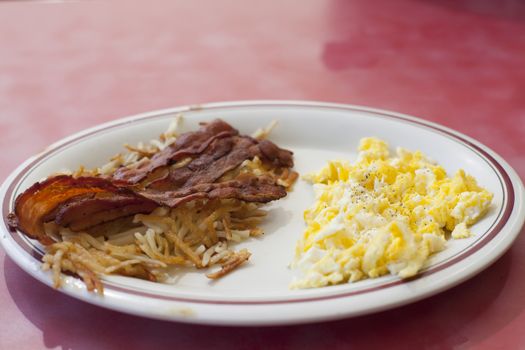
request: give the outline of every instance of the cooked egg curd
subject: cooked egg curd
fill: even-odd
[[[312,183],[316,201],[303,215],[307,227],[297,245],[295,259],[291,266],[301,274],[291,284],[291,288],[311,288],[377,277],[389,273],[404,278],[416,275],[430,255],[445,248],[448,234],[454,239],[470,237],[471,233],[468,228],[484,214],[490,205],[493,195],[479,186],[473,177],[460,170],[452,177],[448,177],[445,170],[419,151],[411,152],[398,147],[396,157],[391,157],[387,143],[376,138],[364,138],[360,141],[358,159],[354,164],[344,161],[331,161],[317,173],[306,175],[305,179]]]

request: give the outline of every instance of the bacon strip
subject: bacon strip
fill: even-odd
[[[205,125],[198,131],[185,133],[180,136],[175,143],[154,155],[151,159],[145,161],[135,168],[122,167],[114,173],[113,179],[123,182],[126,186],[135,185],[146,179],[151,174],[158,169],[177,162],[188,157],[194,158],[190,164],[170,176],[171,186],[172,188],[183,179],[193,178],[192,173],[206,166],[224,156],[228,155],[229,160],[223,160],[223,164],[214,169],[225,167],[223,171],[211,181],[215,180],[227,171],[232,169],[247,159],[252,159],[256,156],[269,163],[273,166],[289,168],[293,166],[293,156],[292,152],[280,148],[270,141],[266,140],[259,141],[248,136],[239,136],[238,131],[223,121],[218,119]],[[165,177],[160,179],[153,187],[164,188],[167,182]],[[227,153],[234,147],[236,154],[231,156]],[[210,176],[213,172],[209,171],[206,175]],[[192,183],[199,183],[193,179]],[[236,158],[237,162],[231,159]]]
[[[176,207],[187,202],[198,199],[221,199],[234,198],[249,202],[269,202],[286,196],[286,191],[284,187],[274,183],[273,179],[266,177],[260,177],[250,174],[242,174],[237,179],[218,183],[203,183],[177,190],[167,191],[159,191],[151,189],[135,192],[129,189],[114,186],[109,180],[93,177],[85,177],[75,178],[63,175],[50,178],[44,182],[35,184],[18,197],[15,203],[15,220],[11,216],[10,224],[13,228],[17,228],[30,237],[37,239],[43,244],[51,244],[52,240],[45,234],[43,223],[49,221],[54,221],[58,224],[70,228],[75,231],[81,230],[123,217],[139,213],[149,213],[159,206]]]
[[[143,214],[152,212],[158,205],[154,202],[146,199],[132,192],[125,194],[113,193],[92,193],[86,196],[75,197],[60,205],[54,212],[54,222],[61,226],[69,227],[74,231],[78,231],[121,218],[141,213]]]
[[[103,194],[108,196],[117,195],[138,196],[131,191],[127,189],[117,187],[107,180],[94,177],[86,177],[74,178],[70,176],[61,175],[52,177],[42,182],[37,183],[30,187],[15,200],[15,213],[16,221],[11,215],[10,225],[19,229],[30,237],[38,240],[44,244],[48,244],[52,243],[51,239],[45,235],[43,226],[44,222],[50,220],[50,214],[56,210],[59,206],[74,198],[83,197],[87,195],[99,196]],[[143,198],[143,202],[151,202]]]
[[[148,189],[165,190],[173,190],[185,188],[200,184],[209,183],[213,183],[227,172],[236,168],[244,161],[260,155],[261,153],[256,143],[250,138],[235,136],[214,141],[204,152],[185,166],[174,169],[170,169],[169,173],[163,178],[157,180],[148,185]]]
[[[270,161],[274,166],[281,167],[290,168],[294,166],[293,159],[293,152],[280,148],[272,142],[268,140],[262,140],[258,141],[258,145],[261,152],[264,160]]]
[[[136,168],[121,168],[116,171],[114,175],[114,179],[127,182],[129,184],[136,184],[143,180],[152,172],[160,167],[175,163],[175,162],[184,158],[202,153],[214,140],[229,136],[238,135],[238,131],[222,120],[217,119],[212,122],[205,125],[197,131],[185,133],[179,136],[175,143],[154,155],[149,161],[145,162]]]
[[[160,205],[175,207],[187,202],[198,199],[209,199],[207,200],[233,198],[249,202],[253,202],[266,203],[286,196],[286,189],[282,186],[275,184],[273,179],[261,176],[258,177],[252,174],[243,174],[236,178],[238,179],[217,183],[208,183],[200,184],[178,190],[170,191],[145,190],[137,192],[144,197],[154,201]]]

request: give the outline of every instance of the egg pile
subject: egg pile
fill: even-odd
[[[305,179],[313,184],[315,203],[303,213],[307,228],[297,244],[295,259],[291,266],[298,271],[298,275],[291,284],[291,288],[309,288],[356,281],[366,278],[373,278],[390,273],[405,278],[416,275],[430,255],[445,248],[448,235],[455,239],[470,237],[471,233],[468,227],[474,223],[487,211],[492,199],[492,194],[479,186],[473,177],[460,170],[452,177],[448,177],[445,170],[418,151],[412,152],[398,147],[395,157],[391,157],[387,142],[370,137],[360,140],[358,159],[353,165],[346,161],[331,161],[317,173],[306,175]]]

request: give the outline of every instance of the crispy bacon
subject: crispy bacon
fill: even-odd
[[[228,124],[218,119],[202,126],[200,130],[183,134],[170,146],[144,161],[136,168],[119,168],[112,177],[75,177],[63,175],[51,177],[43,182],[34,184],[16,199],[14,213],[9,215],[8,220],[11,227],[16,228],[46,245],[53,242],[44,232],[44,223],[52,221],[61,226],[68,227],[74,231],[86,230],[108,222],[141,213],[149,213],[159,206],[176,207],[184,203],[198,199],[212,200],[234,198],[244,201],[265,203],[286,196],[286,189],[276,183],[274,178],[267,176],[257,176],[250,173],[240,174],[233,180],[217,182],[224,174],[238,167],[246,160],[258,157],[271,167],[288,169],[293,166],[292,152],[280,148],[271,142],[266,140],[260,141],[247,136],[242,136]],[[172,167],[168,166],[183,159],[187,160]]]
[[[16,199],[14,215],[16,216],[16,221],[12,220],[12,224],[30,237],[37,239],[44,244],[48,244],[52,243],[51,239],[45,235],[43,226],[44,222],[52,220],[52,213],[69,201],[79,197],[92,196],[109,196],[118,195],[137,196],[132,190],[117,187],[107,180],[95,177],[86,177],[74,178],[70,176],[62,175],[49,178],[43,182],[39,182],[30,187]],[[142,198],[143,202],[150,202],[148,199]]]
[[[262,154],[262,159],[271,162],[275,166],[287,168],[293,167],[293,152],[283,149],[282,149],[277,146],[272,142],[268,140],[262,140],[258,142],[258,146]]]
[[[172,190],[191,187],[200,184],[213,183],[227,172],[236,168],[244,161],[262,155],[256,142],[252,139],[247,137],[235,137],[216,140],[209,146],[207,150],[186,165],[175,169],[170,169],[166,176],[155,181],[148,185],[148,189],[165,190]]]
[[[136,184],[146,178],[148,174],[160,167],[166,166],[184,158],[202,153],[214,140],[230,136],[237,135],[238,131],[222,120],[217,119],[210,123],[206,124],[198,131],[185,133],[181,135],[173,144],[153,156],[153,157],[136,168],[127,168],[123,167],[117,170],[114,175],[114,179],[124,181],[130,184]]]
[[[173,189],[178,184],[193,177],[195,173],[212,164],[215,165],[207,171],[207,177],[215,177],[211,182],[215,180],[247,159],[252,159],[256,156],[273,166],[288,168],[293,167],[293,153],[280,148],[270,141],[266,140],[259,141],[248,136],[239,136],[238,131],[222,120],[214,120],[213,122],[206,124],[198,131],[185,133],[180,136],[175,143],[154,155],[151,159],[146,159],[137,167],[131,168],[121,167],[113,174],[113,179],[124,182],[126,186],[135,185],[146,179],[149,175],[162,168],[188,157],[192,158],[191,163],[177,171],[172,172],[168,180],[165,175],[156,181],[154,188],[165,188],[168,182]],[[219,175],[213,175],[212,169],[220,169]],[[201,181],[192,180],[193,184]]]
[[[54,220],[59,226],[69,227],[74,231],[78,231],[121,218],[140,213],[151,213],[158,205],[154,202],[137,195],[136,193],[131,192],[129,193],[92,193],[88,195],[74,197],[60,205],[54,212]]]
[[[286,196],[286,189],[282,186],[276,184],[272,178],[250,174],[242,174],[235,179],[228,181],[216,183],[203,183],[177,190],[167,191],[147,190],[139,191],[139,195],[154,201],[160,205],[175,207],[187,202],[198,199],[209,199],[207,200],[233,198],[249,202],[255,202],[264,203],[279,199]]]

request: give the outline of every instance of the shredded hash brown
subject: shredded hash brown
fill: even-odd
[[[263,207],[264,203],[249,202],[235,198],[198,198],[174,207],[160,206],[149,213],[141,213],[107,222],[81,231],[58,225],[54,220],[43,224],[45,234],[53,243],[45,245],[46,253],[43,259],[43,269],[52,271],[54,284],[57,288],[61,286],[63,273],[75,275],[83,280],[88,290],[103,294],[103,285],[100,278],[104,275],[122,275],[157,282],[166,282],[173,267],[193,267],[206,270],[208,279],[217,279],[231,272],[247,261],[251,254],[245,249],[236,252],[233,244],[264,234],[260,226],[267,214]],[[86,169],[81,166],[77,171],[61,173],[76,178],[92,176],[111,177],[120,169],[139,167],[178,139],[182,117],[178,115],[159,139],[133,146],[125,145],[127,152],[115,156],[106,164],[96,169]],[[244,161],[234,169],[228,171],[220,177],[219,182],[235,179],[244,174],[268,177],[289,191],[299,175],[290,168],[266,163],[256,156]],[[268,128],[258,130],[251,136],[257,140],[264,140],[276,124],[272,123]],[[185,166],[190,161],[186,157],[170,166],[175,169]]]

